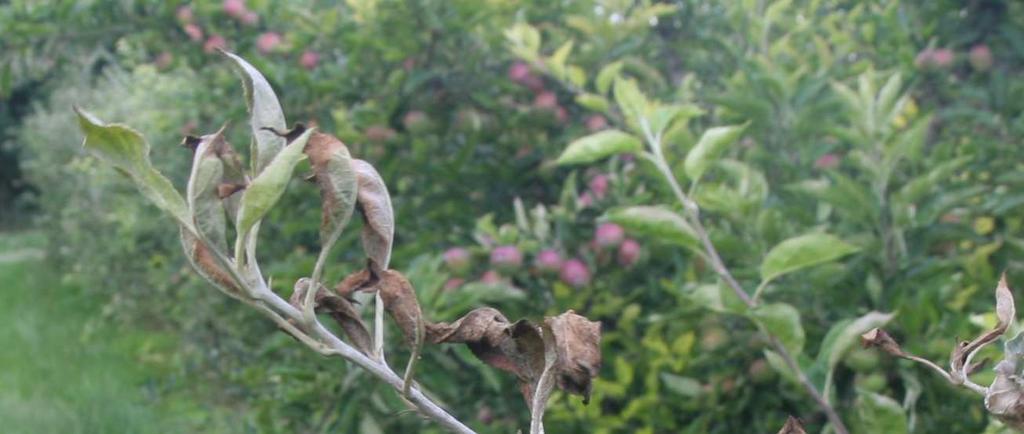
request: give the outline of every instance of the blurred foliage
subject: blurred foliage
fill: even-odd
[[[611,209],[673,201],[651,164],[624,154],[580,169],[557,168],[554,161],[570,142],[605,128],[631,129],[616,105],[612,77],[630,77],[649,99],[686,107],[689,119],[676,121],[663,137],[665,157],[682,176],[687,153],[708,127],[749,123],[742,137],[694,190],[720,252],[746,288],[758,286],[760,261],[778,242],[809,232],[826,231],[860,248],[856,254],[773,280],[764,286],[764,298],[795,307],[807,341],[802,353],[810,370],[829,331],[871,311],[896,313],[888,326],[910,351],[939,361],[948,356],[955,336],[972,336],[988,325],[996,276],[1007,269],[1012,283],[1023,281],[1021,228],[1024,85],[1018,79],[1024,58],[1024,6],[1014,1],[684,0],[665,2],[609,0],[558,2],[396,0],[199,2],[14,0],[0,5],[0,141],[0,200],[4,209],[31,184],[34,220],[49,236],[50,253],[64,276],[104,300],[109,316],[129,324],[181,334],[179,373],[190,381],[213,384],[208,404],[243,409],[239,432],[435,432],[436,428],[405,411],[394,393],[336,361],[322,360],[190,276],[167,221],[140,200],[125,179],[84,154],[70,107],[75,104],[140,130],[153,146],[153,161],[181,188],[190,154],[176,145],[184,133],[209,133],[230,119],[229,138],[245,143],[244,107],[237,79],[215,48],[220,45],[247,57],[268,76],[293,121],[314,121],[379,168],[391,191],[398,221],[394,265],[410,276],[430,317],[453,318],[486,301],[512,316],[576,310],[603,321],[605,366],[589,406],[556,394],[547,418],[550,432],[775,432],[789,414],[801,415],[815,429],[825,421],[802,390],[768,367],[758,329],[744,317],[709,310],[699,297],[717,285],[713,271],[691,250],[627,225],[627,236],[641,244],[639,257],[622,262],[621,252],[592,245]],[[913,432],[978,433],[990,424],[979,399],[946,385],[928,372],[869,352],[853,351],[834,370],[830,397],[850,424],[898,405]],[[525,425],[526,410],[510,380],[455,347],[427,351],[418,371],[423,386],[480,432],[510,432]],[[278,290],[284,293],[313,266],[319,210],[313,187],[295,180],[261,241],[276,257],[262,259]],[[582,286],[533,262],[545,248],[579,260],[589,278]],[[486,275],[491,249],[512,244],[525,254],[524,264]],[[335,280],[357,265],[358,249],[336,255],[327,277]],[[470,266],[445,267],[442,252],[452,246],[468,247]],[[921,57],[941,49],[953,53],[948,62]],[[339,242],[356,246],[354,230]],[[827,372],[817,371],[814,381],[824,385]]]

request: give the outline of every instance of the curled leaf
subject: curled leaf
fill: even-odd
[[[187,228],[183,226],[180,229],[180,238],[183,249],[190,264],[198,274],[224,292],[234,296],[241,296],[242,291],[232,274],[222,267],[206,244],[200,240]]]
[[[376,292],[383,302],[384,308],[399,327],[403,334],[407,345],[412,349],[405,376],[407,393],[413,369],[418,358],[424,341],[425,329],[422,312],[414,289],[410,282],[399,272],[392,270],[381,270],[376,268],[372,259],[367,269],[359,271],[345,278],[338,287],[337,292],[340,298],[348,297],[355,291]]]
[[[318,289],[314,297],[316,311],[326,313],[334,319],[346,335],[350,343],[364,354],[368,355],[372,353],[372,342],[368,331],[355,307],[345,298],[331,292],[319,284]],[[296,308],[300,309],[311,284],[311,280],[307,278],[302,278],[295,282],[293,294],[288,301]]]
[[[790,415],[781,430],[776,434],[806,434],[804,427],[800,420]]]
[[[226,221],[224,208],[218,190],[224,174],[224,164],[218,154],[217,149],[227,145],[223,135],[224,127],[212,134],[206,135],[201,138],[189,137],[185,139],[186,147],[192,148],[195,152],[192,168],[186,191],[186,200],[197,231],[214,248],[223,252],[226,248]]]
[[[365,223],[362,233],[362,243],[367,256],[381,269],[388,269],[394,233],[394,217],[390,197],[383,179],[372,165],[360,159],[355,159],[351,162],[358,181],[358,192],[357,196],[359,209]]]
[[[954,349],[951,355],[951,368],[954,373],[962,373],[970,364],[970,360],[974,353],[1003,335],[1013,322],[1015,318],[1015,307],[1012,293],[1007,285],[1005,272],[996,286],[996,315],[999,323],[992,329],[986,332],[969,342],[958,344]]]
[[[426,337],[427,341],[434,344],[447,343],[465,343],[472,352],[482,361],[501,370],[512,373],[517,373],[516,366],[501,350],[501,344],[508,339],[508,331],[511,325],[505,316],[499,311],[492,308],[486,307],[473,310],[452,323],[426,323]]]
[[[322,250],[329,250],[339,236],[351,217],[355,207],[357,191],[357,181],[348,150],[340,140],[333,136],[315,131],[310,137],[303,152],[309,157],[314,173],[314,178],[320,190],[322,206],[322,217],[320,233]]]
[[[1006,343],[1004,351],[1004,359],[995,366],[996,378],[986,390],[984,403],[987,410],[1009,426],[1019,430],[1024,429],[1024,386],[1021,382],[1022,367],[1024,366],[1024,332]]]
[[[898,357],[905,357],[906,355],[900,346],[885,330],[879,328],[875,328],[861,335],[862,344],[865,348],[870,347],[875,347],[880,349],[891,355]]]
[[[426,339],[432,343],[465,343],[476,356],[487,364],[516,375],[525,399],[532,408],[542,409],[541,400],[546,401],[551,381],[564,391],[584,396],[585,402],[589,400],[592,379],[598,374],[601,365],[600,344],[600,325],[570,311],[554,317],[546,318],[542,327],[523,320],[511,324],[499,311],[492,308],[479,308],[452,323],[426,324]]]
[[[584,403],[589,402],[591,387],[591,381],[599,373],[602,361],[600,350],[601,331],[599,322],[589,320],[570,309],[563,314],[545,319],[545,324],[551,329],[556,347],[558,361],[556,367],[559,387],[565,391],[584,396]]]

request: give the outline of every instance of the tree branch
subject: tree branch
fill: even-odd
[[[751,309],[757,307],[757,302],[752,299],[733,276],[721,258],[700,218],[699,205],[685,194],[667,163],[662,152],[660,139],[652,134],[646,119],[641,119],[641,126],[651,149],[650,160],[656,165],[685,211],[684,217],[695,231],[714,270],[728,285],[739,298]],[[777,337],[766,331],[773,349],[794,373],[802,386],[825,414],[837,434],[849,434],[848,430],[836,411],[824,398],[800,367],[796,360],[793,356]]]

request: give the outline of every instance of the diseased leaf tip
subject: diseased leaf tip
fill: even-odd
[[[863,347],[868,348],[874,347],[882,350],[891,355],[899,357],[903,357],[905,354],[898,343],[884,330],[880,328],[875,328],[861,335],[861,338]]]
[[[181,146],[195,152],[202,140],[201,138],[191,135],[187,135],[182,141]]]
[[[290,143],[305,133],[308,129],[305,124],[301,123],[296,123],[289,131],[282,132],[272,127],[262,127],[261,130],[269,131],[280,137],[285,138],[288,143]]]

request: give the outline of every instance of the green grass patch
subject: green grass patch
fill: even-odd
[[[0,431],[11,434],[63,433],[70,434],[224,432],[224,418],[215,417],[216,409],[205,408],[185,386],[166,387],[176,370],[177,338],[173,335],[129,328],[105,319],[102,313],[103,303],[79,289],[60,285],[59,275],[40,259],[32,257],[18,259],[14,252],[37,250],[43,245],[39,233],[0,234],[0,257],[13,258],[0,263],[0,346]]]

